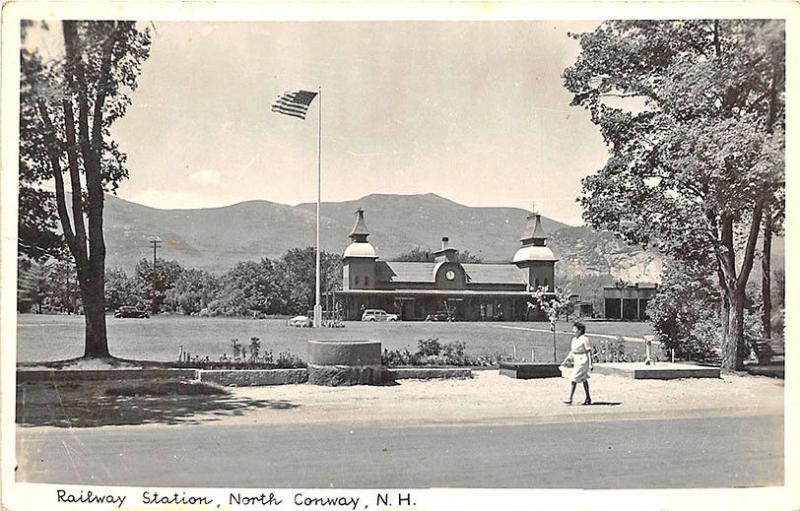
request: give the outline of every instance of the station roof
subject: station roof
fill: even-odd
[[[435,279],[434,271],[437,263],[433,262],[403,262],[379,261],[377,269],[377,277],[379,281],[387,282],[424,283],[433,283]],[[470,284],[526,284],[525,272],[512,264],[504,263],[500,264],[480,263],[466,263],[461,265],[464,269]]]

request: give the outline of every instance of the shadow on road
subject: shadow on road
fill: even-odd
[[[621,402],[600,401],[594,401],[590,404],[584,406],[618,406],[622,404]]]
[[[259,400],[237,397],[226,389],[198,382],[167,380],[127,380],[121,381],[65,382],[40,382],[17,384],[16,422],[21,426],[96,427],[110,425],[173,424],[199,424],[204,422],[221,420],[224,416],[239,416],[255,409],[289,410],[301,406],[285,400]]]

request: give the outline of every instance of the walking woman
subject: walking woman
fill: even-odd
[[[571,388],[568,400],[563,401],[566,404],[572,404],[573,397],[578,383],[582,383],[584,388],[585,398],[584,405],[590,405],[592,402],[590,395],[588,379],[589,379],[589,373],[593,368],[591,342],[585,334],[586,326],[580,322],[575,322],[573,329],[575,335],[571,342],[570,351],[562,363],[563,366],[569,358],[573,358],[573,370],[570,378],[571,382]]]

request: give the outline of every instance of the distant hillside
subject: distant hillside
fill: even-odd
[[[107,267],[120,267],[129,272],[141,258],[153,258],[149,240],[156,236],[163,241],[158,257],[177,261],[183,265],[222,273],[239,261],[279,257],[289,249],[312,246],[315,238],[315,204],[291,206],[266,201],[250,201],[225,207],[187,210],[164,210],[147,207],[107,195],[105,214],[105,229],[108,258]],[[358,200],[321,204],[321,241],[324,250],[341,254],[350,241],[347,237],[355,221],[355,209],[364,208],[371,241],[381,258],[389,259],[417,247],[437,249],[442,236],[449,236],[451,246],[478,256],[487,262],[510,261],[520,244],[519,239],[525,225],[528,212],[517,208],[480,208],[464,206],[434,194],[414,195],[371,194]],[[571,226],[543,217],[543,227],[550,236],[549,244],[560,261],[556,266],[559,282],[576,282],[573,291],[580,292],[619,280],[660,282],[663,258],[657,253],[626,245],[610,233],[596,231],[584,226]],[[773,249],[773,268],[783,267],[783,238],[776,238]],[[760,264],[755,264],[752,279],[760,278]]]
[[[288,249],[313,245],[315,237],[315,204],[302,204],[294,207],[265,201],[251,201],[225,207],[187,210],[159,210],[109,196],[106,202],[105,220],[109,267],[132,268],[141,257],[151,258],[153,254],[147,241],[156,236],[163,241],[158,257],[176,260],[185,265],[216,271],[223,271],[239,261],[278,257]],[[322,203],[321,208],[321,243],[324,250],[341,253],[350,241],[348,235],[355,221],[355,210],[359,207],[364,209],[371,234],[369,239],[382,258],[390,258],[417,247],[439,248],[442,236],[448,236],[453,246],[479,256],[488,261],[509,261],[519,245],[519,237],[525,227],[527,212],[516,208],[470,208],[433,194],[417,195],[381,195],[373,194],[358,200],[338,203]],[[567,225],[543,217],[543,225],[548,232],[553,232]]]

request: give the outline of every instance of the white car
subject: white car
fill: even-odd
[[[366,309],[362,315],[361,321],[398,321],[398,314],[391,314],[387,313],[383,310],[379,309]]]
[[[313,323],[312,319],[307,316],[301,316],[297,316],[292,318],[288,320],[287,325],[294,327],[312,327]]]

